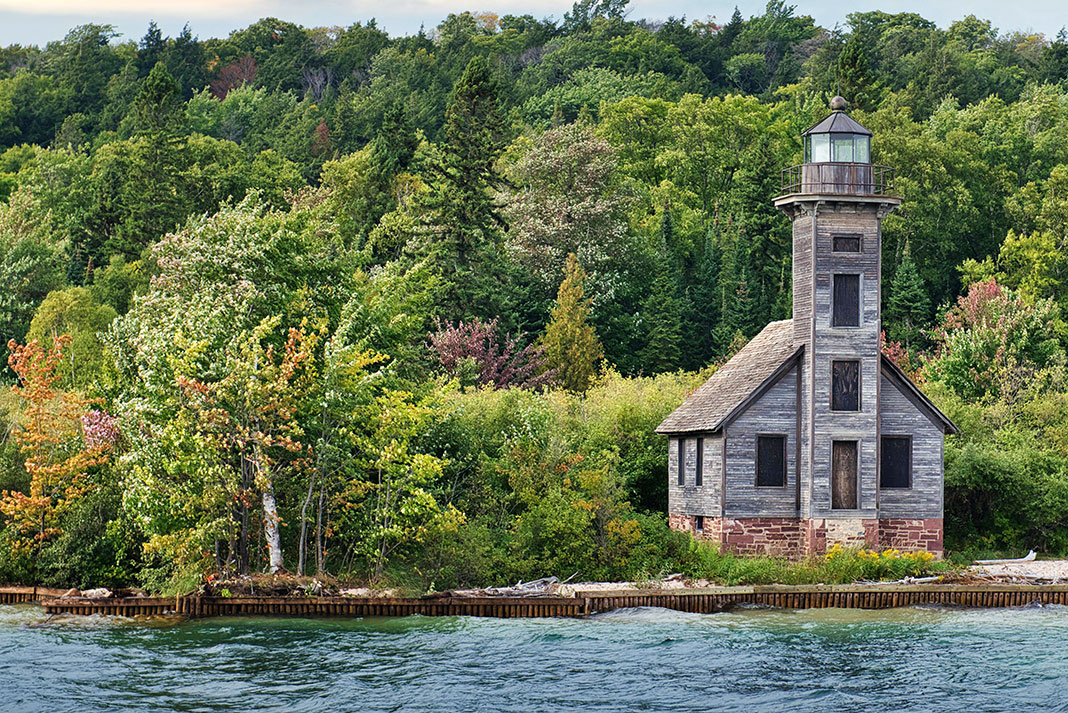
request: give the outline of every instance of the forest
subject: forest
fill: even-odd
[[[884,224],[884,348],[962,429],[946,443],[946,537],[950,551],[1068,551],[1068,37],[1003,31],[972,15],[941,28],[916,14],[856,13],[831,30],[779,0],[754,17],[635,19],[623,0],[579,0],[562,19],[464,12],[411,36],[390,36],[372,21],[312,29],[269,17],[223,38],[165,37],[154,23],[135,41],[104,24],[78,26],[48,45],[0,48],[0,340],[6,352],[0,405],[0,580],[78,587],[134,583],[154,591],[190,591],[206,578],[283,571],[429,589],[502,583],[548,575],[617,581],[699,569],[708,553],[666,524],[666,445],[655,426],[766,322],[791,316],[790,227],[773,205],[784,168],[801,162],[800,132],[823,117],[835,93],[850,100],[852,116],[874,132],[873,161],[896,169],[901,206]]]

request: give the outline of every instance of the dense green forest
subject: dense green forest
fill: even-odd
[[[0,456],[0,579],[71,585],[137,583],[156,590],[190,589],[204,576],[283,569],[437,588],[549,575],[612,579],[692,569],[698,549],[666,526],[666,443],[652,432],[659,421],[765,322],[790,316],[790,224],[772,205],[783,168],[801,162],[800,132],[825,115],[830,96],[844,94],[854,117],[875,132],[874,161],[895,168],[902,207],[885,221],[883,302],[886,349],[963,429],[946,443],[948,547],[1068,551],[1068,327],[1068,38],[1003,32],[971,15],[943,29],[915,14],[857,13],[830,31],[779,0],[748,20],[735,11],[727,22],[633,20],[623,0],[580,0],[562,20],[463,12],[413,36],[391,37],[371,22],[311,29],[269,17],[224,38],[164,37],[154,23],[138,41],[120,39],[109,25],[83,25],[47,46],[0,49],[0,336],[7,349]]]

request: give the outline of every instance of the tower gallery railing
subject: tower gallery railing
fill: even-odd
[[[861,163],[829,163],[810,163],[793,166],[782,171],[782,195],[813,193],[827,193],[865,195],[885,195],[893,192],[894,168]]]

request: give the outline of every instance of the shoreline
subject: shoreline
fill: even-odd
[[[509,618],[583,617],[619,609],[637,607],[658,607],[694,613],[717,613],[739,606],[753,605],[790,609],[827,608],[886,609],[931,604],[977,608],[1005,608],[1054,605],[1068,606],[1068,585],[987,583],[976,584],[896,583],[874,583],[839,585],[764,585],[670,589],[624,589],[579,593],[569,596],[483,596],[431,595],[417,598],[333,596],[220,596],[134,597],[99,599],[56,596],[56,589],[29,587],[0,587],[0,603],[40,602],[48,615],[110,615],[128,617],[174,616],[193,619],[227,616],[347,617],[466,616]]]

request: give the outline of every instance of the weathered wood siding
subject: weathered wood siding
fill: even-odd
[[[943,434],[939,426],[933,423],[886,377],[881,376],[881,407],[879,417],[881,435],[890,436],[912,436],[912,454],[911,487],[907,489],[892,488],[880,489],[879,515],[884,518],[941,518],[943,514]]]
[[[668,512],[674,514],[712,517],[720,515],[722,478],[722,437],[718,434],[687,434],[684,440],[686,465],[685,483],[679,486],[678,477],[679,469],[677,441],[679,437],[673,436],[669,439],[668,480]],[[695,485],[695,469],[698,437],[704,438],[703,455],[703,484],[699,486]]]
[[[793,310],[792,314],[795,345],[808,343],[811,329],[812,303],[812,242],[813,218],[811,214],[798,213],[793,222],[793,259],[792,264]]]
[[[754,517],[793,516],[797,514],[796,503],[797,470],[796,466],[797,426],[796,412],[797,366],[790,370],[728,427],[726,462],[727,472],[726,517]],[[786,487],[756,487],[756,439],[758,435],[786,435]]]
[[[880,221],[877,204],[860,202],[827,202],[818,207],[815,219],[815,234],[812,335],[807,343],[807,359],[811,380],[807,385],[811,401],[810,446],[809,456],[812,460],[810,490],[807,514],[811,517],[875,518],[876,514],[878,459],[878,408],[880,381]],[[858,509],[845,510],[831,508],[831,475],[832,445],[835,440],[857,441],[858,447]],[[857,359],[860,363],[860,410],[855,412],[836,412],[831,410],[831,362],[837,359]],[[861,324],[857,327],[832,327],[833,274],[860,274]],[[860,253],[833,252],[832,239],[835,234],[860,235],[862,241]]]

